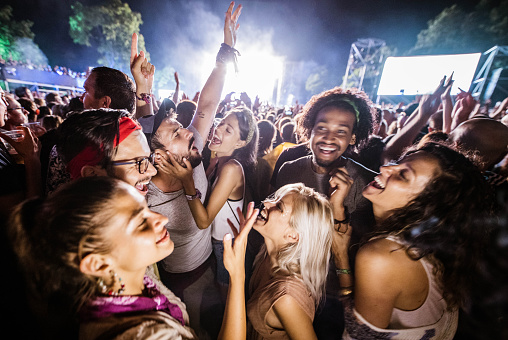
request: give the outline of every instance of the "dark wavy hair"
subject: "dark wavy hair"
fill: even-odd
[[[114,140],[119,138],[119,122],[120,118],[129,116],[129,112],[125,110],[101,109],[93,109],[80,112],[75,112],[69,115],[62,123],[57,130],[58,137],[57,148],[65,163],[69,162],[89,145],[104,155],[103,159],[99,163],[104,169],[108,169],[115,154],[116,150],[114,146]]]
[[[493,196],[492,189],[485,180],[477,167],[462,154],[441,144],[429,143],[417,148],[409,149],[399,160],[417,152],[424,152],[431,155],[438,160],[441,170],[426,186],[422,192],[405,206],[396,210],[377,227],[376,236],[397,235],[408,245],[406,252],[411,259],[416,260],[426,257],[435,265],[435,274],[443,290],[443,296],[450,307],[460,307],[465,305],[472,288],[472,279],[480,270],[480,259],[485,248],[491,228],[480,228],[477,221],[490,214],[493,208]]]
[[[353,128],[353,132],[356,136],[356,146],[361,147],[368,139],[373,130],[373,118],[375,114],[375,109],[373,104],[364,92],[354,88],[345,90],[339,87],[331,89],[314,96],[307,102],[297,120],[297,133],[301,142],[305,142],[309,140],[319,111],[326,107],[331,106],[347,110],[356,115],[355,110],[352,105],[342,100],[345,99],[354,103],[358,110],[359,114],[358,121]]]
[[[226,116],[233,114],[235,115],[238,121],[240,132],[240,139],[246,142],[251,126],[253,130],[253,135],[250,141],[246,145],[241,148],[237,149],[233,152],[232,157],[241,163],[245,172],[250,172],[254,171],[254,168],[257,163],[257,156],[259,132],[256,121],[251,110],[244,106],[240,106],[232,109],[226,113]]]
[[[61,333],[49,338],[69,338],[68,334],[64,337],[62,333],[75,331],[77,324],[77,313],[84,304],[98,294],[96,279],[80,271],[80,261],[90,253],[104,254],[110,252],[113,246],[104,237],[108,224],[115,219],[115,210],[110,208],[118,198],[119,192],[127,192],[129,186],[120,180],[103,176],[81,178],[66,184],[45,200],[39,198],[26,201],[17,206],[11,217],[8,230],[12,247],[14,249],[24,274],[31,308],[37,317],[40,324],[45,331]]]

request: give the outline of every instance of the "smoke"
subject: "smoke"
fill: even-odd
[[[306,49],[301,36],[291,34],[290,23],[294,22],[295,14],[287,12],[284,4],[249,2],[239,19],[240,26],[235,48],[240,51],[238,76],[231,70],[228,74],[223,94],[233,91],[238,92],[246,91],[253,101],[257,94],[262,99],[283,105],[290,104],[293,97],[301,103],[305,102],[312,94],[305,86],[308,76],[318,73],[318,85],[311,89],[319,92],[329,87],[331,72],[323,72],[321,63],[313,60],[297,60],[295,49]],[[214,66],[216,55],[223,40],[224,11],[224,1],[181,1],[168,3],[153,11],[151,18],[143,17],[145,22],[141,30],[148,42],[149,37],[156,39],[156,48],[152,50],[152,44],[146,44],[151,56],[156,67],[155,88],[173,90],[175,86],[173,74],[177,70],[180,81],[180,89],[192,98],[196,92],[201,90]],[[305,29],[306,35],[313,36],[311,27]],[[145,26],[154,31],[144,33]],[[154,29],[151,23],[156,23],[158,28]]]
[[[16,38],[11,48],[11,52],[15,60],[20,60],[25,61],[34,65],[41,65],[45,66],[48,65],[48,60],[46,56],[38,46],[38,45],[34,43],[32,39],[26,38]]]

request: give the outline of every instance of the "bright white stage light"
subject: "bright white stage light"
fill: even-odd
[[[162,99],[167,98],[171,98],[172,100],[173,95],[175,90],[163,89],[159,89],[158,92],[158,98],[162,100]]]
[[[231,92],[247,92],[253,103],[257,95],[262,100],[266,100],[272,103],[274,90],[275,86],[280,86],[283,74],[284,58],[273,55],[269,51],[242,49],[241,55],[238,59],[239,73],[236,75],[233,65],[228,65],[228,70],[224,89],[222,93],[223,96]],[[205,83],[210,71],[210,63],[203,63],[202,74],[207,76],[203,80],[203,84]],[[213,60],[214,56],[210,55],[206,57]],[[205,56],[203,56],[203,60],[205,60]]]
[[[233,66],[228,71],[225,93],[233,92],[246,92],[254,102],[255,97],[259,96],[260,100],[267,100],[271,102],[273,98],[274,87],[281,85],[278,83],[282,80],[284,59],[281,57],[277,57],[267,52],[259,51],[253,51],[249,52],[245,52],[239,60],[239,73],[235,74]]]
[[[385,63],[377,94],[380,95],[414,95],[432,93],[436,88],[439,82],[446,74],[447,78],[454,71],[453,79],[455,80],[450,94],[454,95],[460,92],[458,88],[468,91],[475,73],[476,68],[482,53],[474,53],[472,54],[441,55],[403,57],[388,57]]]

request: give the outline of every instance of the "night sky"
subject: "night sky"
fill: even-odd
[[[242,40],[242,32],[251,37],[256,34],[272,38],[266,44],[271,44],[275,53],[293,61],[310,61],[325,65],[338,74],[344,74],[351,44],[359,38],[373,37],[385,40],[387,45],[398,48],[400,53],[414,46],[418,32],[427,27],[428,21],[457,1],[447,0],[428,0],[424,1],[398,0],[383,1],[379,0],[272,0],[247,0],[241,2],[244,7],[240,20],[239,45]],[[141,27],[141,33],[145,36],[146,48],[151,54],[151,61],[160,70],[162,65],[183,63],[191,53],[199,53],[204,42],[198,38],[189,38],[196,45],[181,52],[175,48],[182,36],[199,37],[206,26],[200,27],[201,22],[194,17],[198,8],[201,19],[205,14],[222,19],[229,2],[224,0],[186,1],[158,0],[142,1],[125,1],[133,10],[141,13],[144,23]],[[35,41],[46,55],[50,65],[61,65],[82,72],[88,65],[95,65],[98,57],[94,49],[74,44],[68,33],[71,0],[5,0],[1,3],[13,6],[15,20],[27,19],[34,22]],[[464,0],[459,3],[466,9],[472,9],[477,1]],[[99,5],[102,1],[82,0],[83,5]],[[215,39],[220,43],[220,36]],[[202,36],[207,39],[205,31]]]

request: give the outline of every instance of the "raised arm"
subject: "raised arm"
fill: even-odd
[[[216,64],[204,86],[200,94],[195,114],[192,120],[191,124],[205,139],[207,135],[212,124],[224,85],[227,70],[227,66],[223,61],[233,60],[235,51],[233,49],[236,42],[236,35],[239,25],[237,22],[241,12],[242,6],[240,5],[233,11],[235,3],[231,2],[229,7],[226,13],[224,27],[224,43],[231,48],[221,47],[220,53],[224,58],[217,57]]]
[[[144,116],[153,115],[153,110],[151,98],[151,94],[154,77],[155,66],[148,62],[144,52],[142,50],[138,55],[138,37],[136,33],[133,33],[131,43],[131,47],[130,66],[132,75],[136,85],[136,109],[135,118],[137,119]]]
[[[425,125],[432,114],[436,112],[439,105],[439,101],[441,94],[445,91],[446,87],[444,86],[446,78],[446,75],[441,81],[438,87],[433,94],[422,98],[419,106],[400,131],[388,142],[382,155],[383,164],[399,157],[404,149],[412,144],[419,132]]]
[[[175,104],[176,106],[178,103],[180,87],[180,84],[178,74],[175,70],[174,77],[176,85],[175,90],[175,91],[173,95],[173,101]]]
[[[452,120],[453,102],[450,94],[453,83],[452,77],[454,73],[452,73],[445,86],[446,88],[444,92],[441,96],[441,99],[443,107],[443,120],[442,131],[448,134],[451,130]]]
[[[224,264],[230,275],[230,281],[223,321],[218,339],[236,339],[241,340],[246,338],[246,322],[245,291],[244,287],[245,281],[245,257],[248,235],[260,210],[254,208],[253,202],[249,202],[245,218],[240,209],[237,210],[240,223],[240,233],[236,232],[234,226],[230,224],[235,239],[234,246],[232,246],[231,234],[227,234],[224,238]]]

